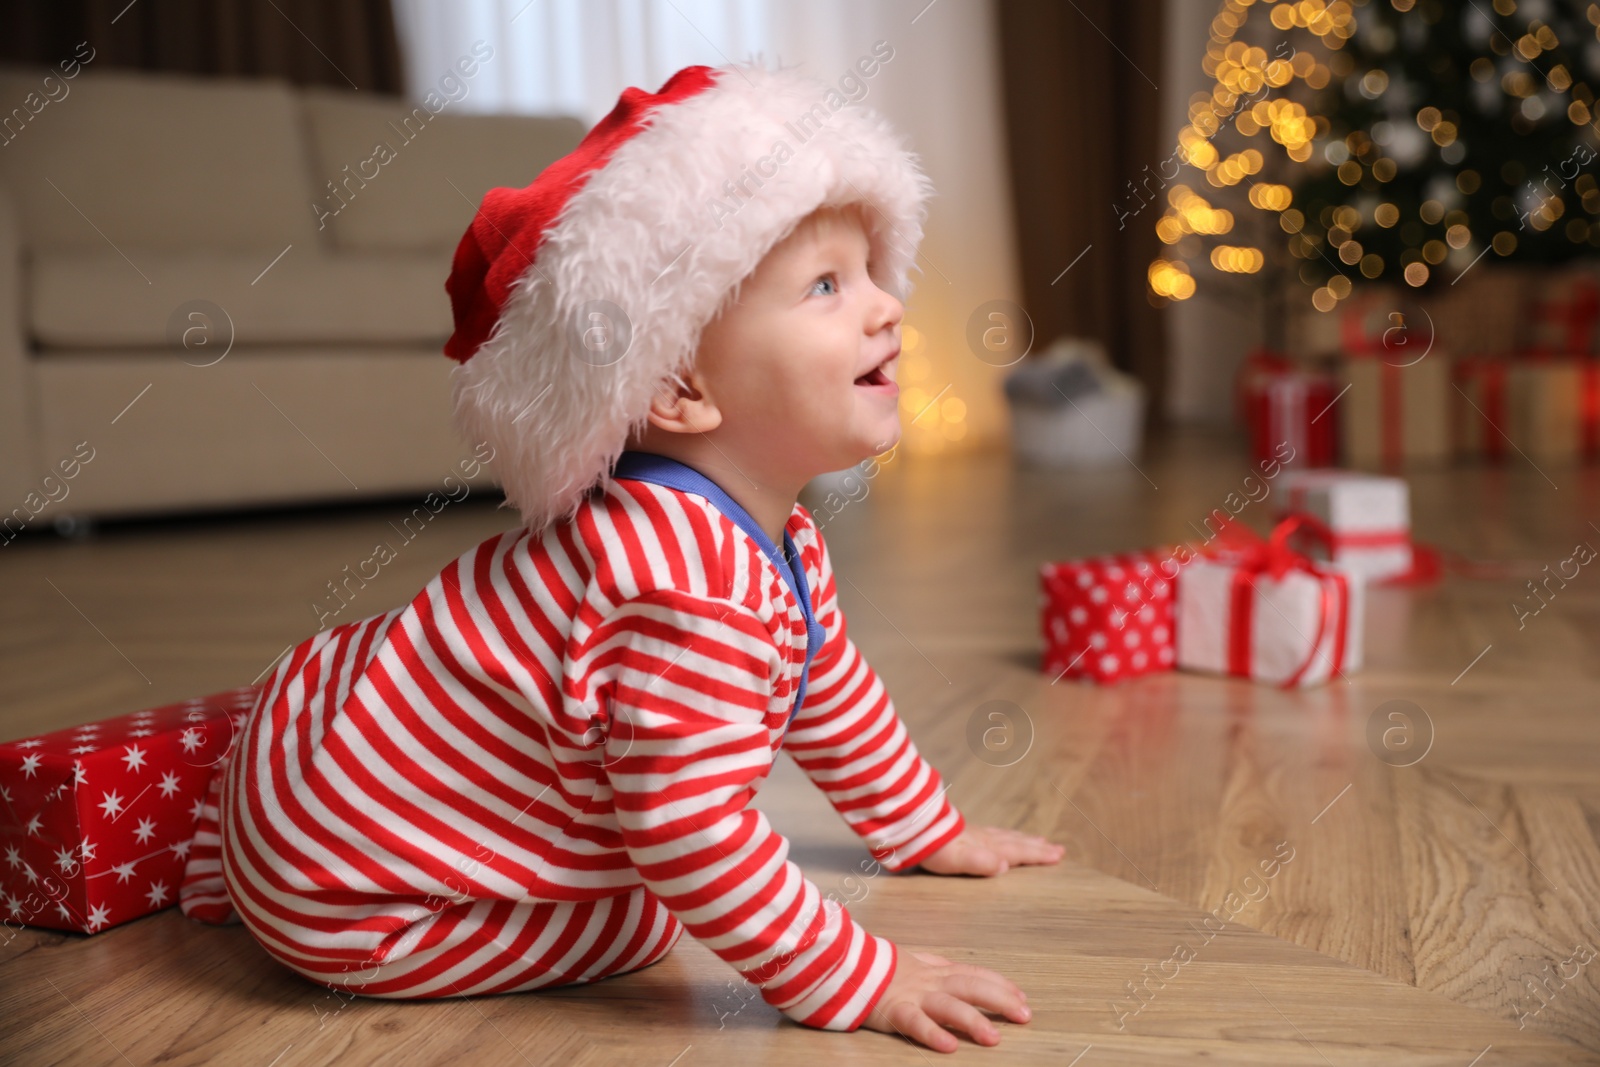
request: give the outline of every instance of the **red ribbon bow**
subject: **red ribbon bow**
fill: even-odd
[[[1439,581],[1446,571],[1472,579],[1501,580],[1522,577],[1537,577],[1542,565],[1536,561],[1474,559],[1454,551],[1410,539],[1408,530],[1384,530],[1340,533],[1333,531],[1318,517],[1308,512],[1292,512],[1284,521],[1294,518],[1301,522],[1296,533],[1328,550],[1331,557],[1337,547],[1379,547],[1406,544],[1410,546],[1412,560],[1410,569],[1370,583],[1383,586],[1424,586]],[[1249,545],[1250,539],[1261,540],[1253,531],[1246,530],[1246,534],[1235,538],[1239,543]]]
[[[1305,572],[1317,580],[1321,598],[1318,628],[1305,661],[1281,684],[1283,688],[1294,688],[1317,656],[1331,632],[1333,642],[1330,674],[1340,672],[1344,659],[1349,606],[1348,578],[1342,573],[1326,568],[1289,546],[1289,539],[1303,526],[1308,526],[1307,516],[1296,513],[1279,522],[1266,540],[1249,528],[1226,520],[1217,533],[1221,545],[1205,554],[1233,566],[1230,629],[1228,645],[1228,674],[1248,677],[1250,673],[1255,577],[1262,574],[1276,582],[1292,571]]]
[[[1310,541],[1319,545],[1331,553],[1340,548],[1384,548],[1410,544],[1409,528],[1399,527],[1352,531],[1335,531],[1313,513],[1296,511],[1291,514],[1301,520],[1301,532]]]

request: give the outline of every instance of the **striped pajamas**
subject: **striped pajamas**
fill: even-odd
[[[615,476],[589,495],[572,518],[535,535],[524,528],[495,535],[448,564],[407,606],[320,632],[295,648],[266,683],[206,801],[179,900],[186,914],[206,922],[242,921],[268,953],[307,978],[361,995],[412,998],[520,991],[592,981],[660,960],[686,930],[759,988],[763,999],[804,1026],[853,1031],[884,992],[896,962],[894,945],[867,932],[788,861],[788,843],[749,802],[783,747],[889,871],[907,870],[960,833],[965,823],[912,741],[880,680],[848,636],[825,544],[808,510],[796,504],[779,547],[709,481],[676,461],[626,452]]]

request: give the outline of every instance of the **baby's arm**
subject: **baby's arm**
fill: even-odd
[[[612,720],[604,748],[614,807],[626,850],[645,884],[699,941],[757,985],[764,1000],[803,1025],[832,1030],[855,1030],[882,996],[896,968],[895,946],[861,928],[841,904],[824,896],[787,857],[788,843],[750,803],[754,783],[770,769],[772,750],[765,715],[783,660],[765,624],[747,605],[670,590],[658,590],[628,600],[609,613],[593,635],[592,662],[612,697]]]
[[[818,533],[821,577],[817,584],[817,617],[827,634],[811,665],[804,702],[791,724],[783,746],[889,871],[910,868],[960,835],[967,824],[959,811],[948,802],[939,772],[920,755],[880,678],[848,636],[845,615],[839,610],[828,547]]]
[[[948,801],[937,771],[919,755],[882,682],[848,636],[846,618],[839,608],[827,546],[818,533],[820,573],[816,611],[825,631],[823,646],[812,663],[805,700],[783,744],[885,867],[895,872],[917,865],[932,873],[993,876],[1013,866],[1056,863],[1064,854],[1064,847],[1039,836],[1005,828],[969,825]]]
[[[813,661],[805,702],[791,725],[783,746],[889,871],[908,869],[956,838],[965,828],[964,816],[948,801],[940,774],[920,754],[881,680],[846,633],[843,612],[834,612],[838,633],[831,647]]]
[[[756,985],[765,1001],[799,1023],[828,1030],[854,1030],[863,1025],[908,1037],[942,1051],[954,1051],[955,1039],[946,1028],[966,1031],[986,1046],[1001,1040],[980,1007],[1026,1023],[1028,1007],[1020,989],[987,968],[899,950],[889,941],[866,932],[836,899],[826,899],[789,859],[789,845],[749,803],[754,782],[771,768],[771,725],[766,718],[776,682],[788,665],[759,616],[742,604],[659,589],[618,605],[590,635],[590,677],[610,695],[611,715],[603,751],[622,842],[641,879],[693,936]]]

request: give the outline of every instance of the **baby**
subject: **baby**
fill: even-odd
[[[210,789],[179,900],[200,921],[243,922],[269,954],[305,977],[355,996],[429,998],[545,989],[635,971],[663,958],[686,930],[757,986],[766,1002],[807,1027],[899,1033],[938,1051],[956,1051],[954,1028],[987,1045],[1000,1037],[980,1008],[1025,1023],[1026,995],[992,970],[898,947],[866,931],[787,859],[788,844],[748,802],[785,749],[887,870],[979,875],[1060,859],[1061,846],[1006,829],[969,827],[910,738],[881,682],[847,635],[825,543],[798,493],[812,478],[885,452],[900,436],[895,370],[906,276],[920,236],[927,181],[881,120],[799,73],[741,66],[682,69],[656,95],[630,89],[576,149],[523,189],[491,189],[457,251],[451,277],[456,417],[469,438],[489,442],[507,499],[524,521],[453,560],[405,607],[318,633],[295,648],[268,681]]]

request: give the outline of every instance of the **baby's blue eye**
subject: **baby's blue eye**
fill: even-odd
[[[824,281],[831,281],[834,287],[837,292],[837,281],[832,274],[827,274],[819,276],[813,284],[813,292],[815,292],[816,285]]]

